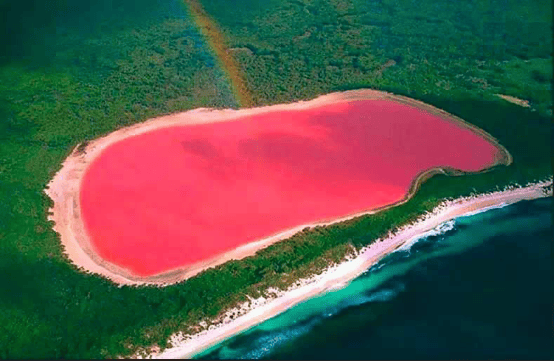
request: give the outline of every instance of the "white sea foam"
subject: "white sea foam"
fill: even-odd
[[[436,236],[444,234],[456,228],[456,222],[454,218],[441,224],[435,228],[429,231],[416,236],[402,246],[397,249],[397,251],[402,251],[409,252],[414,244],[421,240],[426,239],[432,236]]]

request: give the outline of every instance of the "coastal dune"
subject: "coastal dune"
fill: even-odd
[[[405,202],[413,195],[422,181],[436,173],[459,174],[484,170],[495,165],[511,163],[511,156],[492,136],[454,116],[424,103],[388,93],[369,90],[359,90],[321,96],[313,100],[273,106],[238,110],[199,109],[161,117],[118,130],[103,137],[75,147],[45,191],[55,201],[49,218],[53,220],[65,251],[71,261],[84,270],[102,275],[119,284],[154,284],[162,286],[184,280],[207,268],[255,254],[257,250],[290,236],[308,226],[331,224]]]

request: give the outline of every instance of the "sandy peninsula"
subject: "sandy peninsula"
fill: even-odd
[[[409,191],[403,199],[398,202],[379,209],[372,209],[337,219],[327,220],[298,226],[260,240],[246,244],[216,257],[187,267],[175,269],[152,277],[138,277],[128,270],[106,261],[99,256],[88,236],[82,219],[79,196],[83,177],[89,165],[109,146],[124,139],[155,130],[170,127],[231,121],[244,116],[256,115],[270,112],[305,109],[338,102],[373,99],[385,99],[414,107],[470,130],[497,147],[498,155],[491,166],[501,164],[508,165],[513,161],[509,152],[491,135],[459,118],[425,103],[405,97],[368,89],[329,94],[308,101],[239,110],[227,109],[220,110],[201,108],[181,113],[163,116],[117,130],[105,136],[76,146],[52,180],[45,191],[55,204],[50,210],[49,219],[54,222],[54,230],[60,234],[62,246],[66,255],[81,270],[101,275],[120,285],[132,285],[151,284],[161,286],[175,283],[191,277],[208,268],[222,264],[230,260],[242,258],[253,255],[259,250],[281,240],[288,238],[307,227],[332,224],[365,214],[370,214],[407,201],[417,190],[421,182],[436,173],[443,173],[451,175],[464,174],[453,169],[439,168],[429,169],[419,174],[413,181]]]
[[[311,278],[300,280],[286,291],[273,290],[273,297],[254,299],[220,316],[216,322],[206,328],[207,322],[200,323],[206,329],[194,335],[175,334],[170,337],[170,347],[161,352],[157,347],[137,353],[134,358],[190,358],[231,337],[283,312],[294,305],[327,291],[343,287],[385,256],[402,247],[406,247],[419,238],[436,229],[446,222],[459,217],[479,213],[490,209],[502,207],[520,201],[552,196],[552,179],[523,186],[509,187],[501,191],[444,201],[432,211],[424,215],[412,224],[404,226],[394,233],[383,239],[378,240],[352,257],[337,265],[333,265],[322,273]]]

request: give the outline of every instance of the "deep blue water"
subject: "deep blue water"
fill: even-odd
[[[478,359],[551,359],[554,355],[554,284],[552,277],[552,198],[524,201],[510,206],[456,219],[447,232],[421,239],[408,248],[391,254],[344,288],[307,301],[209,350],[198,357],[205,359],[265,358],[270,359],[424,359],[455,358]]]

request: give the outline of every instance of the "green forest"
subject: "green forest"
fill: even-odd
[[[57,0],[49,2],[0,0],[2,19],[0,69],[0,358],[110,358],[128,355],[156,344],[166,348],[169,335],[177,331],[194,332],[199,321],[214,319],[225,310],[272,287],[284,289],[300,278],[312,275],[436,206],[442,200],[552,177],[552,35],[551,2],[542,0],[484,0],[462,1],[422,0],[267,0],[199,0],[225,37],[227,46],[246,77],[246,83],[256,105],[290,102],[334,91],[363,88],[384,90],[418,99],[451,113],[491,133],[513,155],[514,163],[477,174],[452,177],[437,175],[426,181],[411,200],[399,206],[331,226],[309,229],[240,261],[231,261],[171,287],[120,287],[103,278],[80,271],[64,256],[59,239],[47,217],[51,202],[43,190],[74,147],[111,131],[159,115],[201,107],[238,108],[228,77],[189,14],[185,3],[178,0]],[[525,108],[505,101],[494,94],[505,94],[529,100],[531,107]]]
[[[204,0],[204,7],[220,26],[246,74],[257,104],[276,103],[312,97],[322,93],[339,90],[346,86],[401,89],[412,94],[430,94],[447,97],[453,93],[465,91],[480,97],[490,94],[500,93],[529,99],[537,109],[551,114],[552,44],[552,18],[551,3],[543,0],[418,1],[398,0],[326,0],[296,1],[269,0],[260,5],[257,1],[235,1],[242,6],[226,7],[226,0]]]

